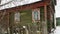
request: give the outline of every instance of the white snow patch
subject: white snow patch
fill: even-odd
[[[14,0],[16,1],[13,1],[10,3],[0,7],[0,11],[1,10],[14,7],[18,6],[22,6],[23,5],[32,3],[37,2],[42,0],[24,0],[20,1]],[[2,1],[2,4],[4,4],[6,1],[4,1],[6,0]],[[8,2],[9,1],[7,1],[7,2]],[[3,3],[3,2],[4,2],[4,3]]]

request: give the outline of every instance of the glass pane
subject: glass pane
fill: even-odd
[[[38,20],[38,11],[34,11],[34,19],[37,20]]]
[[[16,17],[14,18],[16,22],[19,22],[20,20],[20,13],[18,12],[16,12],[14,16]]]

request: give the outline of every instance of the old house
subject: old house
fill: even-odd
[[[2,3],[1,1],[0,8],[0,24],[1,34],[46,34],[51,33],[51,31],[54,27],[55,29],[55,22],[54,24],[55,20],[54,21],[55,17],[54,19],[55,10],[56,0],[12,0],[8,2],[8,0],[6,3]]]

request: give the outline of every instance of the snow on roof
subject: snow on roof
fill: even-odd
[[[0,7],[0,10],[6,9],[18,6],[22,6],[23,5],[32,3],[37,2],[42,0],[24,0],[20,1],[16,0],[14,1],[13,1],[7,4]],[[2,4],[4,4],[3,1]],[[5,0],[5,2],[6,2],[6,1]]]
[[[1,0],[1,4],[0,5],[2,5],[11,1],[13,0]]]

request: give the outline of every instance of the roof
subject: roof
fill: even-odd
[[[14,1],[10,0],[13,1],[5,5],[2,4],[4,4],[3,1],[0,5],[4,5],[2,6],[0,6],[0,10],[11,8],[24,5],[34,3],[42,0],[19,0],[21,1],[15,0]],[[7,0],[7,2],[8,2],[8,1]]]

